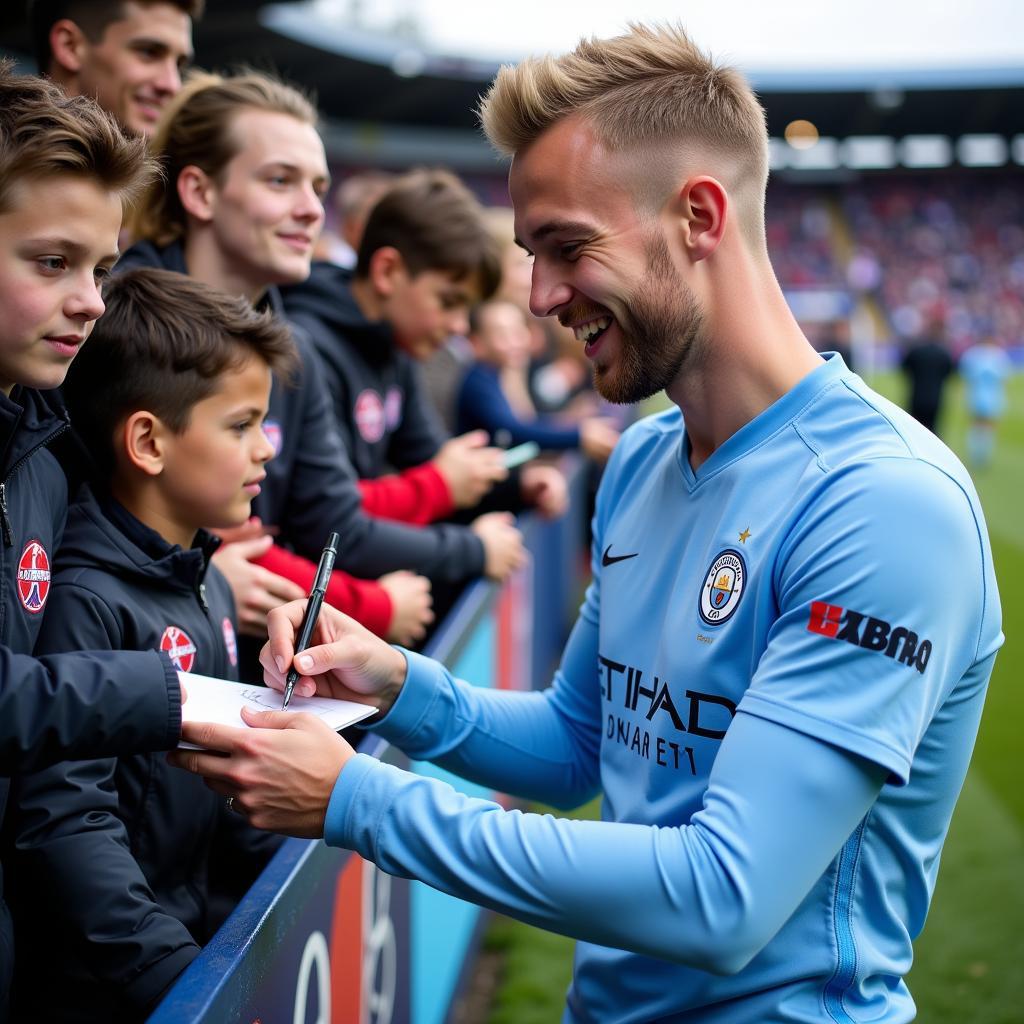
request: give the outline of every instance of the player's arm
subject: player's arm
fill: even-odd
[[[324,835],[328,843],[350,848],[394,875],[417,878],[441,890],[571,937],[666,959],[718,973],[731,973],[743,967],[781,927],[842,847],[877,796],[886,774],[885,769],[797,732],[741,713],[730,727],[717,757],[703,808],[689,824],[663,827],[562,819],[504,810],[491,802],[463,796],[441,781],[417,777],[358,754],[345,765],[330,803]]]
[[[408,669],[405,686],[390,712],[374,727],[376,731],[413,758],[428,761],[488,788],[565,808],[576,807],[592,797],[599,788],[600,700],[592,679],[597,657],[597,626],[583,611],[574,628],[550,688],[528,693],[481,688],[454,678],[440,663],[407,651]]]

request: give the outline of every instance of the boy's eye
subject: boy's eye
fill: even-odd
[[[66,268],[67,264],[64,257],[56,256],[43,256],[37,258],[37,262],[44,271],[55,273],[60,271]]]
[[[581,246],[581,243],[572,242],[574,243],[566,243],[560,246],[560,254],[563,258],[570,259],[577,255]]]

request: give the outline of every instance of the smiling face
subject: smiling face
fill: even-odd
[[[241,148],[210,185],[209,226],[224,274],[240,279],[249,290],[260,291],[271,285],[301,282],[308,276],[314,246],[324,219],[323,200],[329,180],[323,145],[314,127],[287,114],[245,108],[236,115],[230,128]]]
[[[7,395],[15,384],[44,389],[61,385],[70,364],[105,307],[100,294],[100,284],[118,258],[117,240],[122,214],[121,198],[93,181],[63,176],[15,184],[7,211],[0,214],[0,389]]]
[[[156,479],[167,519],[181,525],[181,536],[192,536],[199,527],[222,528],[240,525],[249,518],[252,500],[259,494],[265,463],[274,455],[274,449],[262,430],[262,423],[267,412],[271,383],[271,370],[259,357],[250,354],[242,365],[229,368],[221,375],[217,391],[193,405],[187,426],[181,433],[165,432],[162,471]]]
[[[665,229],[655,214],[642,215],[621,174],[625,161],[608,155],[584,120],[575,115],[557,123],[515,156],[508,182],[516,216],[516,237],[534,257],[530,310],[537,316],[554,316],[573,331],[593,363],[596,389],[611,402],[636,402],[669,386],[688,362],[704,348],[703,317],[698,301],[686,284],[666,240]]]
[[[77,52],[71,58],[78,64],[74,83],[79,93],[92,96],[128,130],[148,136],[152,135],[164,106],[181,88],[183,70],[192,59],[191,20],[182,9],[171,3],[140,3],[127,0],[123,5],[123,17],[108,24],[97,42],[91,42],[82,35]]]

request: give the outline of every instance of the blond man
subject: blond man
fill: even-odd
[[[232,755],[184,758],[260,826],[327,838],[384,868],[579,940],[564,1021],[809,1022],[910,1021],[916,1010],[903,978],[930,901],[941,846],[969,759],[1000,632],[1000,610],[984,523],[968,474],[941,442],[868,388],[837,358],[817,355],[788,310],[768,259],[762,221],[768,150],[763,113],[744,79],[704,56],[681,30],[636,27],[617,39],[584,41],[570,54],[503,69],[482,106],[487,134],[513,158],[510,180],[518,239],[534,256],[531,308],[572,328],[593,363],[597,387],[612,401],[633,401],[664,388],[676,407],[627,430],[609,462],[597,499],[590,587],[553,684],[540,693],[506,693],[469,687],[426,658],[387,648],[338,615],[320,615],[320,645],[294,655],[301,602],[272,613],[264,668],[276,688],[292,662],[305,674],[301,689],[371,701],[384,712],[374,727],[404,751],[491,787],[569,808],[600,794],[603,820],[585,823],[511,811],[373,761],[300,716],[271,713],[251,721],[267,728],[247,743],[231,730],[204,738]]]

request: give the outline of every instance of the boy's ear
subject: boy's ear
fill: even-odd
[[[162,421],[155,415],[145,410],[140,410],[130,415],[125,421],[121,430],[122,449],[130,464],[148,476],[158,476],[164,469],[165,441],[168,431]]]
[[[383,246],[373,252],[370,260],[368,277],[377,295],[383,299],[390,298],[394,292],[396,283],[402,275],[407,275],[405,264],[400,252],[394,246]]]
[[[179,173],[176,185],[179,199],[186,213],[203,223],[209,223],[214,219],[216,192],[213,181],[202,169],[194,165],[188,165]]]
[[[51,65],[70,74],[78,74],[81,70],[89,43],[80,27],[72,19],[64,18],[57,21],[50,27],[49,42],[51,57]],[[41,68],[40,73],[49,69]]]

